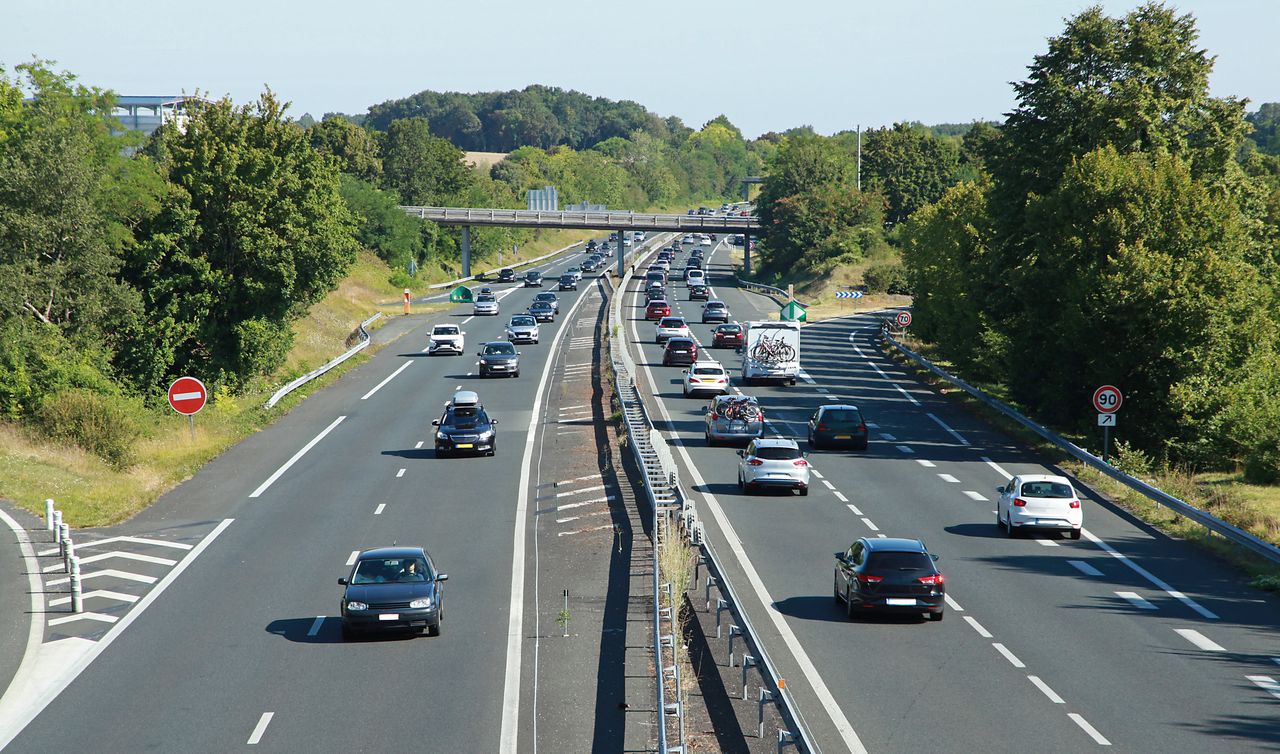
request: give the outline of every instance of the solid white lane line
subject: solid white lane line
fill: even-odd
[[[414,363],[413,361],[408,361],[393,372],[365,394],[359,400],[366,400],[376,393],[393,379]]]
[[[381,515],[386,507],[386,503],[381,503],[375,508],[374,515]]]
[[[917,459],[917,463],[921,465],[926,468],[935,468],[936,466],[934,463],[928,460],[921,459]]]
[[[259,743],[274,715],[274,712],[264,712],[257,723],[248,740],[246,745],[255,745]]]
[[[307,636],[312,637],[317,635],[325,620],[325,616],[318,616],[314,619],[313,623],[308,631]]]
[[[1273,677],[1258,675],[1247,675],[1246,678],[1251,681],[1260,688],[1269,693],[1280,700],[1280,684]]]
[[[839,501],[847,504],[848,500],[840,491],[836,490],[832,493]]]
[[[921,405],[918,400],[899,385],[895,384],[894,387],[914,405],[919,406]]]
[[[1066,701],[1055,692],[1042,680],[1037,676],[1028,674],[1027,678],[1055,704],[1064,704]]]
[[[415,449],[421,449],[424,443],[424,441],[418,441],[415,445]]]
[[[1025,664],[1001,643],[995,642],[991,645],[999,652],[1016,668],[1025,668]]]
[[[1058,542],[1052,540],[1040,538],[1036,538],[1035,541],[1036,541],[1043,546],[1054,547],[1060,546]]]
[[[830,490],[834,491],[836,489],[834,485],[828,480],[823,479],[825,480],[821,480],[824,485]]]
[[[334,420],[327,428],[322,431],[298,451],[286,462],[281,466],[248,497],[257,498],[271,486],[281,476],[304,455],[316,445],[345,419],[345,414]]]
[[[1219,620],[1218,616],[1181,592],[1173,589],[1170,585],[1160,579],[1124,555],[1120,553],[1104,541],[1100,539],[1087,530],[1082,529],[1083,535],[1110,555],[1123,563],[1170,596],[1182,602],[1205,618],[1212,620]]]
[[[1222,652],[1226,652],[1225,648],[1207,637],[1198,631],[1193,629],[1174,629],[1175,632],[1200,649],[1205,651]]]
[[[848,504],[847,506],[855,515],[859,516],[863,515],[861,511],[853,504]]]
[[[896,445],[895,447],[901,452],[907,454],[913,454],[914,450],[910,446],[904,445]]]
[[[1068,560],[1067,562],[1085,575],[1088,576],[1103,576],[1102,572],[1086,562],[1077,560]]]
[[[346,562],[346,566],[350,566],[354,564],[359,554],[360,550],[356,550],[351,552],[349,557]]]
[[[883,378],[888,379],[888,375],[876,364],[874,362],[868,361],[868,364]]]
[[[1068,716],[1098,744],[1104,746],[1109,746],[1112,744],[1103,736],[1078,713],[1068,713]]]
[[[1115,591],[1116,595],[1129,602],[1134,606],[1140,609],[1147,610],[1158,610],[1157,606],[1143,598],[1135,592],[1129,591]]]
[[[574,495],[603,490],[605,489],[605,485],[601,484],[599,485],[591,486],[565,492],[556,493],[555,498],[561,498]]]
[[[949,606],[956,612],[964,612],[964,610],[949,594],[945,594],[944,599]]]
[[[982,459],[986,464],[1006,479],[1011,479],[1013,475],[1009,473],[989,458],[984,456]]]
[[[970,490],[966,490],[962,492],[971,499],[977,501],[986,501],[989,499],[980,493],[976,491]]]
[[[939,473],[937,476],[943,481],[949,483],[959,483],[959,480],[951,474]]]
[[[970,442],[932,413],[927,413],[926,415],[957,440],[961,445],[969,446]]]
[[[879,531],[879,529],[869,518],[863,517],[861,520],[865,525],[873,531]]]
[[[399,478],[404,476],[407,470],[406,468],[402,468],[397,471],[396,477]]]
[[[992,634],[985,629],[976,619],[970,616],[965,616],[965,621],[969,623],[980,636],[987,639],[993,638]]]

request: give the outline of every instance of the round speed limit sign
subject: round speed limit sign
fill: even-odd
[[[1116,412],[1121,406],[1123,399],[1121,392],[1117,387],[1110,385],[1105,385],[1098,388],[1093,395],[1092,401],[1095,408],[1099,413],[1108,414]]]
[[[904,328],[910,325],[912,320],[911,312],[903,311],[897,314],[895,320],[899,326]]]

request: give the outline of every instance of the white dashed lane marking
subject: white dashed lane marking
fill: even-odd
[[[980,493],[976,491],[970,490],[965,490],[964,494],[973,500],[978,501],[987,501],[988,499]]]
[[[247,742],[247,745],[255,745],[260,742],[266,730],[274,715],[274,712],[264,712],[260,718]]]
[[[1065,700],[1055,692],[1043,681],[1038,676],[1032,675],[1027,675],[1028,679],[1055,704],[1064,704]]]
[[[1258,675],[1249,675],[1245,677],[1256,685],[1278,699],[1280,699],[1280,684],[1273,677]]]
[[[317,635],[325,620],[325,616],[318,616],[314,619],[313,623],[308,631],[307,636],[312,637]]]
[[[1104,746],[1111,746],[1110,742],[1102,735],[1078,713],[1068,713],[1068,716],[1098,744]]]
[[[1034,541],[1036,541],[1043,546],[1054,547],[1060,546],[1057,541],[1040,538],[1038,538]]]
[[[404,476],[407,470],[406,468],[402,468],[397,471],[396,477],[399,478]]]
[[[848,504],[847,506],[855,515],[859,516],[863,515],[861,511],[853,504]]]
[[[870,519],[863,517],[861,520],[865,525],[873,531],[879,531],[879,529]]]
[[[930,461],[922,459],[917,459],[917,463],[921,465],[926,468],[934,468],[936,467],[934,463]]]
[[[1157,606],[1143,598],[1135,592],[1129,591],[1116,591],[1115,594],[1119,597],[1127,601],[1137,608],[1145,610],[1158,610]]]
[[[991,645],[1001,654],[1016,668],[1026,668],[1025,664],[1001,643],[996,642]]]
[[[943,473],[939,473],[938,476],[942,481],[949,483],[959,483],[958,479],[952,475]]]
[[[349,557],[346,562],[346,565],[350,566],[354,564],[359,554],[359,550],[355,550],[357,551],[352,551]]]
[[[914,450],[910,446],[904,445],[896,445],[895,447],[901,452],[905,454],[913,454]]]
[[[1086,576],[1103,576],[1102,572],[1086,562],[1077,560],[1068,560],[1067,562]]]
[[[957,612],[964,612],[964,610],[949,594],[945,594],[944,599],[951,609]]]
[[[386,503],[379,503],[374,512],[374,515],[381,515],[386,507]]]
[[[1174,631],[1201,650],[1217,652],[1225,652],[1226,649],[1195,629],[1174,629]]]
[[[969,623],[980,636],[988,639],[993,638],[992,634],[985,629],[976,619],[970,616],[965,616],[965,621]]]
[[[843,503],[847,503],[848,499],[838,490],[834,490],[833,494],[837,499]]]

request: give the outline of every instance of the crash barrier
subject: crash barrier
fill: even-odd
[[[383,316],[380,312],[361,322],[358,328],[359,343],[344,353],[320,367],[290,382],[274,393],[266,403],[266,408],[272,408],[285,396],[302,385],[319,377],[369,346],[372,339],[365,328]]]
[[[769,657],[711,545],[707,541],[694,503],[683,491],[668,444],[652,422],[635,384],[636,365],[626,345],[622,311],[623,299],[633,274],[628,270],[615,288],[609,319],[610,347],[616,389],[627,431],[628,444],[644,476],[645,496],[650,506],[655,542],[653,562],[654,662],[656,681],[658,752],[685,752],[685,704],[680,685],[680,665],[675,649],[681,645],[674,607],[682,595],[673,594],[671,584],[659,584],[659,554],[668,521],[674,523],[696,552],[693,588],[697,588],[702,567],[708,571],[705,584],[707,608],[711,609],[712,589],[716,589],[717,637],[728,640],[730,667],[740,658],[742,665],[742,699],[750,698],[748,669],[754,669],[759,678],[757,686],[759,710],[757,736],[763,738],[766,705],[773,704],[781,715],[785,727],[777,731],[778,752],[791,745],[799,752],[819,751],[773,661]],[[720,623],[727,612],[731,622],[723,638]],[[666,691],[667,679],[673,680],[674,700],[669,700]],[[661,608],[660,594],[668,593],[670,609]],[[669,746],[668,720],[676,733],[676,740]],[[735,644],[741,644],[740,654],[735,655]]]
[[[762,293],[772,298],[781,305],[784,305],[790,301],[795,300],[802,306],[808,307],[809,305],[799,301],[790,297],[786,291],[776,287],[750,281],[735,277],[735,281],[739,287],[757,292]]]
[[[882,328],[882,337],[911,360],[939,377],[961,389],[982,403],[1006,416],[1082,462],[1167,508],[1194,521],[1226,539],[1251,551],[1275,563],[1280,563],[1280,548],[1222,520],[1135,477],[1128,475],[1008,406],[942,369],[901,343],[888,328]]]

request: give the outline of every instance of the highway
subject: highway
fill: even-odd
[[[540,345],[522,345],[521,378],[479,380],[474,357],[482,341],[501,339],[509,314],[523,312],[536,291],[553,290],[559,271],[584,259],[580,250],[541,265],[550,280],[541,290],[494,284],[503,308],[498,317],[472,318],[469,305],[428,319],[271,425],[228,451],[138,517],[112,531],[78,533],[82,541],[123,533],[165,550],[171,557],[132,556],[139,569],[182,560],[158,583],[154,591],[122,619],[73,642],[91,648],[92,660],[10,743],[8,751],[229,751],[248,745],[268,751],[344,750],[515,751],[530,722],[520,690],[529,677],[525,640],[529,624],[525,542],[530,540],[530,506],[537,496],[530,460],[542,405],[561,378],[552,354],[567,352],[576,303],[592,296],[599,308],[594,274],[583,281],[580,292],[561,293],[561,316],[543,325]],[[445,586],[443,636],[342,643],[337,619],[342,577],[357,550],[394,544],[423,545],[450,579]],[[490,414],[500,420],[497,457],[435,459],[431,424],[455,389],[477,389]],[[427,325],[438,321],[463,323],[467,348],[464,356],[425,356]],[[67,636],[80,623],[50,627],[50,641]],[[94,585],[124,590],[130,584],[108,575]]]
[[[823,751],[1088,751],[1107,746],[1136,751],[1189,752],[1280,749],[1280,606],[1274,596],[1247,588],[1240,574],[1189,545],[1170,539],[1090,494],[1085,503],[1085,538],[1074,542],[1058,534],[1008,540],[995,524],[995,487],[1017,472],[1056,473],[1010,439],[904,371],[882,354],[874,338],[880,319],[861,314],[805,326],[800,357],[805,377],[794,386],[740,386],[735,376],[734,390],[757,396],[774,432],[804,440],[806,418],[823,402],[852,402],[862,407],[872,432],[868,451],[811,451],[814,474],[809,497],[740,493],[736,485],[737,457],[732,448],[705,446],[702,409],[708,400],[681,397],[680,367],[663,367],[635,282],[624,310],[644,389],[657,399],[652,415],[666,434],[712,543]],[[834,554],[862,535],[924,538],[947,578],[949,609],[941,624],[900,617],[847,619],[832,595]],[[737,321],[768,318],[779,306],[769,298],[735,289],[723,243],[708,258],[712,297],[726,301]],[[673,279],[667,293],[675,315],[685,315],[700,342],[709,342],[711,325],[698,325],[700,302],[689,302],[683,283]],[[741,358],[730,350],[704,351],[702,358],[716,358],[737,376]]]

